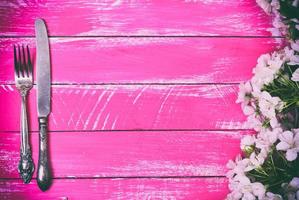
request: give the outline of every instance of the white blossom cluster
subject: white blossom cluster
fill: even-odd
[[[280,70],[284,67],[284,63],[291,65],[299,65],[299,41],[290,41],[290,46],[274,53],[261,55],[258,59],[256,67],[253,70],[253,76],[250,81],[240,84],[239,89],[238,98],[236,102],[241,104],[242,110],[247,117],[247,127],[252,128],[257,131],[257,135],[247,135],[241,141],[241,149],[245,152],[251,152],[248,156],[244,158],[239,154],[234,161],[230,160],[227,165],[229,170],[227,174],[229,181],[229,188],[231,192],[227,197],[227,200],[281,200],[284,198],[279,195],[268,192],[266,186],[258,182],[251,182],[246,173],[254,169],[259,170],[267,158],[270,151],[274,147],[279,151],[283,152],[287,161],[293,161],[297,158],[299,151],[299,129],[284,130],[279,121],[279,115],[286,104],[278,97],[273,97],[267,92],[263,90],[264,86],[271,83],[277,77]],[[279,11],[280,6],[278,0],[256,0],[258,4],[265,12],[273,14],[273,24],[274,28],[271,31],[274,36],[285,36],[288,28],[282,21]],[[299,200],[299,177],[294,177],[291,182],[282,184],[282,187],[286,188],[288,200]],[[284,78],[295,81],[299,81],[299,68],[291,75],[293,76]],[[294,0],[294,6],[299,5],[299,0]],[[298,26],[295,27],[299,30]]]
[[[299,64],[299,55],[294,54],[299,48],[299,40],[297,43],[293,43],[291,47],[286,47],[283,49],[274,53],[261,55],[258,59],[256,67],[253,70],[253,76],[251,80],[245,83],[240,83],[239,89],[238,98],[236,102],[241,104],[242,109],[244,114],[248,116],[247,125],[248,128],[252,128],[257,131],[264,131],[269,128],[273,129],[280,128],[280,124],[278,122],[277,115],[284,108],[284,104],[279,97],[272,97],[267,91],[263,91],[263,87],[268,84],[272,82],[278,75],[280,69],[285,65],[282,64],[286,63],[289,65],[294,65]],[[285,77],[286,79],[299,80],[299,70],[296,70],[292,77]]]
[[[285,152],[286,160],[291,161],[296,159],[299,152],[299,129],[290,130],[283,130],[277,118],[284,106],[284,102],[282,102],[280,98],[271,96],[268,92],[262,90],[263,86],[270,83],[276,78],[279,71],[283,66],[283,63],[294,64],[299,64],[298,57],[295,53],[298,49],[299,44],[294,43],[291,47],[285,47],[283,50],[269,54],[262,55],[258,60],[257,66],[253,70],[254,75],[250,81],[240,84],[238,98],[236,102],[241,104],[244,114],[248,116],[247,122],[247,126],[257,131],[258,135],[246,135],[241,141],[241,149],[246,152],[247,149],[254,148],[254,149],[248,158],[243,158],[239,155],[235,161],[229,161],[227,167],[230,169],[227,175],[229,179],[229,187],[232,192],[227,197],[228,200],[236,200],[240,199],[251,200],[259,199],[266,200],[271,200],[282,199],[280,196],[267,192],[263,184],[257,182],[251,183],[245,172],[261,167],[266,159],[272,146],[276,144],[276,149]],[[299,74],[296,70],[292,78],[294,79],[299,77]]]
[[[299,151],[299,128],[291,131],[283,131],[279,127],[273,131],[267,130],[269,131],[261,132],[256,136],[246,136],[242,139],[241,144],[241,148],[245,149],[249,147],[253,147],[259,151],[258,155],[254,150],[248,158],[243,158],[239,154],[235,160],[235,161],[230,160],[227,165],[229,170],[227,176],[229,179],[229,188],[231,192],[227,197],[227,200],[240,200],[238,199],[247,200],[282,200],[283,198],[279,195],[274,194],[270,192],[266,192],[266,188],[262,183],[256,182],[251,182],[249,178],[246,175],[246,173],[254,169],[259,169],[264,162],[267,156],[271,146],[277,141],[279,141],[277,145],[276,144],[276,149],[286,152],[286,158],[288,161],[292,161],[296,159]],[[286,182],[288,189],[288,200],[294,200],[299,199],[299,177],[294,177],[292,181],[288,185]]]

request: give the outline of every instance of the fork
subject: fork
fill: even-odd
[[[14,74],[16,87],[19,91],[21,98],[21,110],[20,123],[21,121],[20,128],[21,140],[20,151],[21,149],[20,156],[20,160],[18,166],[18,170],[20,175],[25,183],[29,183],[32,177],[34,169],[34,164],[32,158],[31,151],[29,143],[28,123],[27,114],[27,95],[29,91],[33,86],[32,65],[29,48],[30,47],[26,46],[26,50],[22,44],[21,48],[19,45],[15,46],[14,44],[14,66],[15,72]]]

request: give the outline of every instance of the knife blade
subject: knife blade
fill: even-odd
[[[50,53],[49,44],[46,25],[42,19],[37,19],[35,22],[36,43],[37,59],[36,64],[37,62],[37,105],[39,128],[39,155],[37,175],[37,180],[39,188],[43,191],[47,190],[51,184],[51,177],[49,168],[48,151],[47,133],[48,129],[48,116],[50,112],[51,102],[50,103],[51,93],[51,80],[50,57]]]
[[[46,117],[49,115],[50,111],[50,81],[51,83],[50,74],[50,57],[49,44],[48,40],[47,31],[44,21],[41,19],[37,19],[35,22],[37,53],[37,97],[38,113],[38,117]]]

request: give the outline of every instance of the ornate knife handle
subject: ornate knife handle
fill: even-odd
[[[39,158],[38,163],[37,180],[39,188],[43,191],[47,190],[50,187],[51,183],[51,178],[49,164],[48,155],[47,126],[47,117],[42,117],[38,119],[39,123]]]
[[[19,173],[25,183],[29,183],[31,180],[34,169],[34,166],[31,154],[31,150],[29,145],[28,132],[28,123],[27,116],[26,101],[27,89],[26,91],[22,93],[21,98],[22,96],[21,111],[21,150],[20,159],[19,163],[18,168]]]

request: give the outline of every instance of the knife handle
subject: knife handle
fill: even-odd
[[[49,165],[48,154],[48,148],[47,129],[47,117],[42,117],[38,119],[39,123],[39,158],[38,163],[37,180],[39,188],[43,191],[45,191],[50,187],[51,183],[51,178]]]

